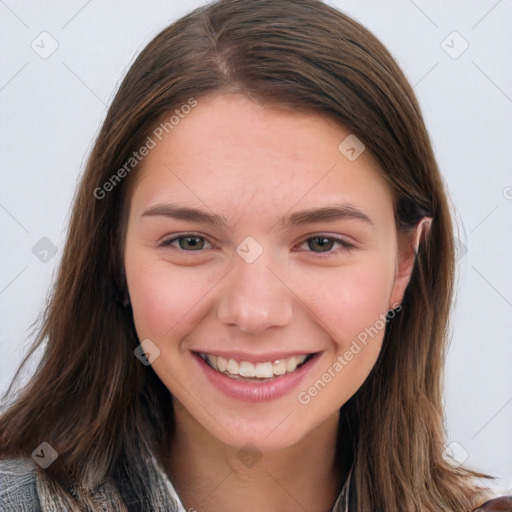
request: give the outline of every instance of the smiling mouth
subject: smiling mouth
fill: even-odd
[[[240,361],[233,359],[229,359],[213,354],[201,352],[195,353],[204,360],[211,368],[228,377],[247,381],[264,382],[286,374],[295,372],[296,370],[307,363],[317,355],[316,353],[293,356],[288,358],[265,362],[254,363],[247,361]]]

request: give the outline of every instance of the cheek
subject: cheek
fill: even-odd
[[[143,257],[126,261],[126,272],[135,325],[140,340],[147,338],[154,340],[158,344],[166,335],[177,336],[170,334],[180,332],[200,308],[202,298],[206,295],[209,288],[209,281],[203,276],[199,278],[196,271],[179,268],[174,268],[165,262],[145,261]]]
[[[348,344],[367,328],[372,327],[390,308],[389,300],[393,284],[394,270],[391,263],[382,259],[368,258],[366,262],[340,268],[335,272],[331,272],[319,287],[320,280],[311,280],[309,287],[311,292],[307,291],[305,296],[312,297],[312,307],[336,341],[344,346]]]
[[[360,260],[357,265],[343,267],[330,274],[324,285],[316,287],[311,307],[332,339],[332,349],[314,375],[305,382],[297,398],[300,404],[307,405],[301,414],[314,418],[319,415],[328,416],[341,407],[361,386],[368,376],[378,357],[381,347],[386,324],[385,317],[388,309],[394,274],[392,259],[370,258],[364,264]]]

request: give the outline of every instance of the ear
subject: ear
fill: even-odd
[[[398,259],[392,293],[389,308],[393,309],[402,302],[405,290],[410,280],[414,266],[420,243],[427,237],[431,227],[432,221],[432,217],[423,217],[417,224],[411,233],[398,233]]]

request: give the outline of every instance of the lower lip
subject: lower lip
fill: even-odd
[[[261,383],[241,380],[229,377],[215,370],[211,367],[197,354],[193,354],[202,369],[209,380],[214,386],[225,394],[233,398],[248,402],[260,402],[273,400],[283,396],[291,391],[299,385],[316,363],[318,359],[318,354],[302,366],[294,371]]]

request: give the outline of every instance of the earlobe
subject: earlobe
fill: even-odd
[[[417,224],[412,233],[399,236],[399,260],[392,293],[390,300],[390,308],[392,304],[401,303],[407,286],[410,280],[420,245],[427,237],[431,227],[432,221],[432,217],[423,217]]]

